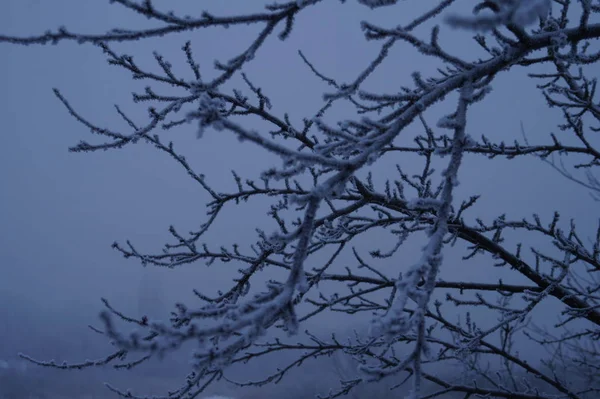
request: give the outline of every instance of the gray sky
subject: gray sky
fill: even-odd
[[[190,296],[191,288],[214,290],[229,279],[232,273],[218,265],[208,269],[199,264],[171,271],[144,269],[136,262],[126,260],[110,248],[111,242],[131,239],[142,250],[159,249],[168,237],[167,227],[172,224],[184,231],[196,228],[205,218],[206,195],[169,158],[147,145],[134,145],[122,150],[88,154],[69,154],[66,149],[81,140],[94,142],[94,137],[70,116],[51,91],[58,87],[76,109],[91,120],[112,127],[125,127],[114,111],[113,104],[119,104],[140,122],[145,120],[145,105],[132,105],[130,92],[148,83],[133,83],[125,72],[107,64],[100,49],[63,42],[57,46],[19,47],[0,43],[0,114],[3,141],[0,151],[0,224],[3,228],[0,237],[0,304],[5,296],[28,303],[28,311],[55,315],[43,333],[52,335],[67,329],[78,337],[89,334],[84,326],[95,321],[102,296],[124,309],[139,311],[140,286],[155,288],[168,303]],[[364,41],[358,23],[365,18],[385,23],[409,21],[409,16],[372,12],[351,2],[345,6],[329,1],[300,16],[290,41],[270,40],[245,71],[270,96],[276,113],[290,112],[293,122],[314,114],[321,105],[320,96],[330,89],[310,73],[296,53],[300,48],[325,73],[343,81],[351,81],[377,51],[377,45]],[[582,220],[581,227],[586,228],[584,218],[596,208],[585,191],[563,180],[544,163],[529,160],[487,162],[469,155],[461,172],[461,195],[483,194],[482,205],[472,215],[488,218],[505,212],[516,219],[537,212],[548,218],[556,208],[566,216]],[[475,106],[469,120],[469,134],[475,137],[485,134],[492,139],[505,138],[509,142],[518,137],[521,120],[532,141],[544,141],[548,131],[556,131],[557,115],[548,111],[541,95],[521,71],[514,71],[498,78],[486,103]],[[100,32],[112,27],[144,27],[148,22],[104,1],[62,0],[58,1],[4,0],[0,17],[0,30],[3,34],[32,35],[64,25],[74,32]],[[260,170],[278,163],[250,144],[238,142],[223,132],[208,132],[202,140],[197,140],[193,126],[171,132],[176,144],[197,169],[206,173],[209,184],[234,189],[229,170],[237,169],[243,177],[257,177]],[[236,27],[222,29],[114,46],[119,51],[132,52],[141,64],[153,66],[152,51],[157,49],[181,71],[186,71],[181,45],[190,38],[203,70],[210,74],[213,59],[226,60],[245,45],[254,28]],[[425,76],[439,64],[411,51],[404,53],[396,49],[384,67],[367,84],[366,88],[393,93],[400,84],[410,85],[410,73],[419,69]],[[260,203],[236,210],[214,227],[212,244],[254,241],[254,225],[272,226],[261,221],[267,207]],[[242,1],[231,2],[207,1],[201,4],[220,15],[254,9],[254,2]],[[446,29],[441,41],[458,54],[471,54],[475,46],[460,47],[462,34]],[[384,159],[376,171],[387,172],[398,162],[411,169],[410,159]],[[446,264],[442,273],[460,279],[461,265]],[[355,117],[342,106],[327,117],[331,120]],[[490,267],[465,270],[467,276],[490,276]],[[196,1],[179,1],[176,5],[195,13],[199,9]],[[416,261],[419,247],[406,249],[406,262]],[[449,99],[434,113],[439,115],[455,106]]]

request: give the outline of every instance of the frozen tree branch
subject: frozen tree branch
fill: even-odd
[[[65,28],[30,37],[0,36],[0,43],[27,45],[73,41],[98,47],[112,66],[149,85],[131,99],[139,106],[147,105],[148,119],[138,124],[121,106],[115,109],[127,127],[118,129],[101,126],[78,111],[77,103],[55,88],[54,93],[72,117],[99,140],[74,144],[72,152],[115,150],[144,141],[174,161],[207,195],[206,214],[195,231],[185,233],[171,225],[171,240],[160,250],[147,252],[131,241],[113,243],[114,250],[145,265],[170,268],[216,262],[235,267],[238,274],[228,287],[220,287],[215,296],[195,290],[199,303],[176,305],[169,322],[156,322],[142,315],[126,315],[105,300],[101,328],[91,327],[113,343],[116,349],[104,358],[71,364],[23,358],[42,366],[71,370],[104,365],[126,370],[194,342],[191,372],[165,399],[196,398],[214,381],[225,380],[242,386],[261,386],[283,380],[293,368],[330,355],[342,356],[356,375],[345,379],[326,398],[351,395],[373,380],[392,381],[394,390],[411,383],[411,398],[434,398],[458,392],[468,397],[528,398],[594,398],[600,394],[598,371],[600,323],[600,222],[593,237],[584,236],[573,219],[566,224],[557,211],[546,223],[532,209],[529,218],[507,216],[493,198],[484,198],[465,180],[461,185],[468,198],[461,201],[455,190],[472,153],[492,169],[499,159],[532,158],[548,162],[564,177],[598,196],[600,108],[593,69],[599,61],[600,6],[593,1],[549,0],[497,0],[478,3],[471,17],[458,12],[454,0],[437,1],[403,26],[384,27],[368,14],[361,26],[366,39],[379,45],[373,59],[356,59],[362,66],[348,84],[320,71],[318,63],[300,53],[300,61],[331,91],[297,127],[244,68],[256,59],[273,35],[286,40],[304,10],[321,6],[322,0],[287,1],[268,5],[265,10],[243,15],[217,16],[207,11],[191,16],[161,10],[151,1],[118,0],[110,2],[153,21],[160,27],[134,30],[120,28],[97,34],[77,34]],[[497,142],[484,135],[478,140],[469,135],[469,119],[480,101],[489,101],[498,75],[510,75],[515,67],[526,68],[550,110],[558,110],[560,135],[541,131],[542,141],[531,145],[527,137]],[[254,177],[232,172],[232,191],[211,185],[210,170],[197,170],[165,133],[192,125],[203,144],[210,144],[203,135],[214,130],[233,136],[281,162]],[[188,67],[188,75],[177,73],[163,55],[152,53],[159,72],[116,50],[119,42],[146,40],[175,33],[203,34],[216,27],[259,26],[255,38],[239,38],[245,47],[225,62],[214,61],[194,49],[191,38],[182,45],[179,62]],[[270,206],[265,217],[272,221],[272,231],[257,229],[255,242],[209,245],[214,222],[226,218],[232,207],[260,200]],[[407,55],[417,52],[439,67],[433,75],[414,70],[408,87],[401,76],[386,76],[386,93],[369,91],[368,84],[390,58],[391,49],[403,47]],[[373,328],[350,339],[326,338],[302,328],[304,322],[337,313],[353,316],[366,312],[373,317]],[[228,374],[228,367],[280,352],[295,354],[290,363],[254,381],[240,382]],[[473,39],[472,57],[459,56],[446,45],[448,26],[478,32]],[[485,282],[467,277],[448,280],[441,276],[467,266],[504,272],[513,277],[508,284],[487,271]],[[545,304],[552,304],[556,316],[551,327],[540,327],[531,321]],[[364,6],[411,13],[406,2],[359,0]],[[516,347],[523,343],[551,349],[547,359],[532,359]],[[388,233],[393,244],[373,241],[367,254],[358,246],[376,232]],[[433,127],[428,124],[437,104],[454,108]],[[353,108],[346,119],[333,120],[330,110],[339,103]],[[496,214],[488,222],[472,214],[487,203]],[[409,240],[423,240],[420,257],[408,254]],[[213,62],[217,77],[206,81],[200,67]],[[121,397],[149,398],[153,395],[135,395],[109,384],[108,388]],[[462,370],[459,377],[438,374],[439,366]],[[395,168],[381,169],[382,158],[397,160]],[[436,23],[424,37],[417,29]],[[596,208],[590,210],[590,221],[599,219]],[[464,251],[458,259],[451,258],[454,251]],[[585,180],[575,173],[584,168]],[[435,168],[446,162],[441,174]],[[374,174],[384,182],[374,183]]]

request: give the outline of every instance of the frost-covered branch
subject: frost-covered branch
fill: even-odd
[[[170,268],[217,264],[236,268],[235,280],[213,292],[194,291],[198,300],[193,304],[177,304],[168,322],[151,321],[144,315],[128,315],[104,300],[103,328],[91,328],[117,346],[107,357],[70,364],[24,357],[39,365],[64,369],[109,366],[126,370],[194,342],[191,371],[166,399],[199,397],[208,385],[223,379],[239,386],[261,386],[287,378],[291,369],[333,355],[343,355],[357,375],[342,380],[326,398],[352,395],[374,379],[400,389],[411,382],[413,398],[434,398],[451,393],[508,398],[591,398],[600,393],[596,358],[600,319],[600,227],[593,225],[594,237],[583,234],[599,216],[593,208],[583,229],[573,221],[565,223],[558,212],[546,223],[535,208],[522,210],[533,217],[512,216],[493,198],[485,198],[466,180],[455,190],[465,168],[475,167],[483,173],[502,159],[528,158],[550,162],[561,175],[595,193],[598,187],[600,107],[596,92],[600,6],[593,1],[497,0],[476,3],[472,17],[462,14],[453,0],[437,1],[401,26],[384,26],[369,12],[360,26],[366,39],[379,46],[371,59],[357,58],[355,76],[347,84],[321,71],[321,63],[300,53],[299,60],[328,91],[296,124],[262,87],[264,77],[251,75],[245,67],[259,61],[263,46],[275,35],[284,40],[297,30],[313,28],[297,16],[325,2],[314,0],[280,2],[246,15],[217,16],[207,11],[191,16],[160,10],[152,1],[121,0],[112,2],[159,25],[150,29],[116,29],[100,34],[76,34],[64,28],[38,36],[20,37],[0,35],[0,43],[41,44],[74,41],[99,47],[109,63],[147,86],[131,95],[134,103],[147,111],[147,121],[137,122],[122,105],[115,108],[125,126],[119,128],[100,125],[79,111],[77,102],[56,89],[55,95],[74,119],[99,141],[74,144],[72,152],[113,150],[145,141],[174,161],[202,190],[208,204],[193,232],[169,226],[170,241],[154,252],[128,240],[112,244],[117,253],[150,266]],[[557,132],[536,132],[536,140],[519,136],[519,123],[499,141],[467,135],[467,108],[477,108],[477,101],[492,101],[497,76],[510,75],[515,67],[526,68],[548,105],[563,118]],[[171,132],[188,129],[191,123],[201,145],[211,146],[208,134],[229,134],[275,163],[254,177],[235,170],[229,183],[216,181],[178,143]],[[118,43],[178,33],[215,34],[213,28],[257,25],[255,38],[240,37],[240,49],[226,62],[213,62],[186,36],[179,59],[152,53],[157,69],[139,62],[136,54],[118,53]],[[254,240],[240,243],[212,235],[214,225],[247,202],[266,207],[265,226],[256,229]],[[370,335],[363,329],[347,340],[302,329],[305,322],[340,314],[350,317],[367,312],[376,318]],[[417,52],[438,67],[436,72],[385,76],[385,92],[371,90],[370,82],[393,57],[392,49],[409,58]],[[228,366],[247,363],[282,352],[295,354],[286,365],[250,382],[240,382],[228,374]],[[463,57],[448,45],[453,27],[478,32],[472,41],[473,53]],[[360,0],[360,4],[374,9],[385,6],[405,16],[413,12],[405,2]],[[555,309],[552,327],[539,328],[532,321],[547,303]],[[546,360],[518,348],[523,343],[553,349]],[[575,388],[566,363],[588,379],[586,389]],[[432,128],[427,121],[440,115],[438,106],[456,109]],[[123,397],[152,397],[132,394],[111,385],[109,389]],[[477,277],[457,272],[471,267],[486,270]],[[206,80],[204,69],[212,63],[217,74]],[[415,263],[411,250],[416,242],[423,247]],[[343,118],[331,111],[340,105],[348,108]],[[440,368],[462,371],[460,376],[439,373]],[[185,65],[187,73],[176,72],[175,62]],[[510,282],[497,277],[496,269],[509,276]],[[583,169],[587,180],[577,177],[576,168]],[[479,155],[477,165],[469,164],[472,155]],[[478,211],[495,216],[477,217]]]

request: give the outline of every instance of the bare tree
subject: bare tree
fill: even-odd
[[[196,231],[186,234],[171,226],[173,241],[157,252],[144,253],[131,243],[113,245],[117,251],[146,265],[172,268],[198,262],[244,265],[236,279],[216,296],[195,292],[202,305],[177,304],[169,324],[123,314],[107,302],[99,331],[114,343],[116,350],[103,359],[76,364],[57,364],[22,356],[39,365],[68,369],[107,365],[127,369],[194,342],[193,368],[181,386],[169,393],[168,398],[196,398],[213,380],[228,379],[227,367],[285,351],[295,354],[295,360],[260,380],[242,384],[260,386],[281,380],[292,368],[337,353],[356,363],[357,377],[344,380],[325,397],[332,398],[347,394],[369,380],[392,379],[395,389],[411,383],[411,398],[442,397],[459,393],[466,397],[531,398],[582,398],[600,395],[600,226],[590,239],[578,231],[574,220],[564,223],[558,214],[513,220],[502,214],[488,221],[468,216],[482,202],[476,192],[458,201],[456,192],[464,155],[477,154],[492,169],[500,159],[566,157],[578,160],[576,165],[552,163],[567,177],[597,192],[595,170],[600,164],[600,148],[592,135],[599,132],[600,110],[593,71],[600,58],[598,49],[600,2],[592,0],[492,0],[480,2],[468,16],[454,0],[431,1],[430,8],[402,26],[386,26],[364,21],[360,27],[379,51],[372,60],[355,60],[365,66],[350,84],[325,75],[314,62],[301,53],[298,59],[329,87],[319,111],[295,125],[285,113],[274,113],[268,95],[243,72],[274,34],[282,41],[293,35],[297,17],[306,10],[322,6],[323,0],[302,0],[274,3],[253,14],[219,16],[206,12],[189,16],[162,10],[151,1],[112,0],[127,11],[142,15],[158,23],[153,29],[115,29],[101,34],[79,34],[64,28],[38,36],[22,37],[0,36],[0,42],[27,45],[74,41],[99,47],[111,64],[152,85],[133,96],[134,103],[151,103],[148,120],[141,125],[117,108],[128,128],[121,131],[103,127],[81,115],[58,89],[54,92],[70,114],[103,141],[83,141],[71,148],[73,152],[113,150],[144,141],[171,157],[210,196],[206,216]],[[561,137],[547,133],[548,141],[535,144],[523,137],[512,144],[468,136],[470,112],[487,96],[499,76],[508,74],[525,67],[549,105],[562,115]],[[251,180],[234,173],[235,190],[221,192],[210,185],[210,177],[195,169],[160,132],[184,128],[190,123],[198,124],[198,136],[210,129],[231,134],[281,158],[282,164]],[[146,40],[170,34],[244,25],[261,27],[245,49],[226,62],[215,62],[217,77],[206,79],[200,68],[209,61],[194,53],[191,40],[183,44],[181,60],[186,62],[190,73],[178,76],[169,60],[155,53],[160,73],[115,50],[116,42]],[[271,233],[259,230],[256,242],[213,249],[204,243],[216,220],[227,217],[227,209],[255,197],[270,201]],[[411,87],[403,87],[390,76],[387,94],[367,91],[365,82],[380,71],[393,47],[411,46],[440,67],[431,77],[414,70]],[[300,330],[302,323],[334,312],[350,315],[373,314],[370,330],[347,340]],[[459,262],[478,262],[480,267],[501,267],[524,284],[506,284],[490,272],[488,281],[440,279],[440,270],[456,268]],[[442,31],[474,32],[461,46],[473,45],[472,57],[456,56],[443,45]],[[396,243],[389,249],[372,248],[368,255],[352,246],[375,230],[386,230]],[[535,310],[550,303],[559,321],[550,329],[531,322]],[[394,0],[358,0],[370,8],[386,7],[397,15],[410,12],[408,4]],[[453,111],[430,126],[434,103],[456,101]],[[339,103],[353,107],[355,117],[336,122],[327,115]],[[401,253],[413,236],[424,245],[420,258],[411,260]],[[549,350],[543,361],[515,346],[520,343]],[[463,250],[463,258],[443,265],[442,254],[453,249]],[[395,170],[376,169],[383,158],[399,159]],[[405,158],[422,162],[419,174],[407,172]],[[375,183],[372,172],[386,175],[384,184]],[[117,322],[131,323],[137,331],[128,333]],[[261,129],[249,129],[247,120],[258,119]],[[439,373],[440,366],[452,370],[463,367],[462,373]],[[108,387],[123,397],[138,397],[114,387]],[[228,88],[240,76],[246,87]],[[179,94],[159,94],[164,85]],[[583,169],[588,183],[572,174]],[[548,244],[524,250],[540,240]],[[488,207],[503,208],[491,198]],[[590,209],[591,219],[598,218],[597,209]],[[416,33],[430,27],[428,36]]]

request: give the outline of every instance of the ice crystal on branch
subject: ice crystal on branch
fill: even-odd
[[[187,113],[187,121],[197,120],[199,125],[196,137],[201,138],[206,128],[210,126],[217,130],[221,130],[225,127],[222,122],[224,111],[225,103],[221,98],[213,97],[206,93],[200,93],[198,101],[198,108],[194,111]]]

